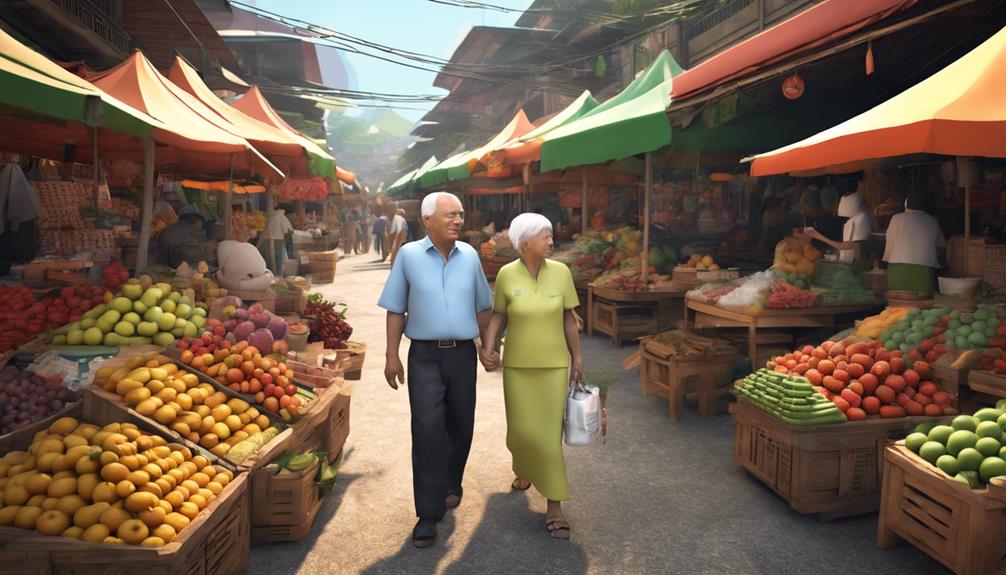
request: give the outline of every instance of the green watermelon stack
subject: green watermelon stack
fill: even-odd
[[[811,383],[803,377],[787,375],[763,368],[738,382],[735,387],[738,393],[752,403],[788,424],[799,426],[810,426],[840,423],[847,421],[846,417],[837,406],[814,389]]]

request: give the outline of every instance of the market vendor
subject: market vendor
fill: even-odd
[[[257,246],[269,269],[277,276],[282,276],[283,261],[293,252],[293,227],[286,215],[286,209],[282,206],[277,206],[271,215],[265,229],[260,236]]]
[[[157,242],[158,249],[157,254],[159,263],[174,268],[178,267],[183,262],[187,261],[193,266],[200,261],[210,261],[216,252],[212,246],[207,246],[207,238],[205,232],[206,217],[193,205],[186,205],[178,213],[178,221],[168,226],[158,235]],[[198,253],[205,250],[206,254]]]
[[[864,256],[863,243],[868,240],[875,227],[875,222],[872,214],[862,194],[851,185],[839,201],[837,211],[838,216],[846,219],[842,232],[842,241],[835,241],[826,237],[814,228],[807,229],[807,235],[830,246],[839,252],[839,261],[850,264],[863,262]]]
[[[941,267],[939,260],[939,251],[946,246],[945,238],[937,220],[925,210],[930,206],[930,195],[921,190],[914,190],[909,193],[905,211],[892,217],[886,236],[886,243],[883,260],[888,262],[887,277],[887,289],[891,291],[903,291],[928,295],[933,295],[936,282],[936,270]]]

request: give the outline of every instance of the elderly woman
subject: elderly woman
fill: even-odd
[[[525,213],[516,217],[509,227],[509,237],[522,258],[503,267],[496,277],[493,315],[480,352],[488,366],[494,369],[499,365],[499,358],[494,349],[496,338],[504,324],[508,327],[502,360],[507,430],[507,446],[511,453],[516,478],[510,487],[515,490],[527,490],[532,484],[547,499],[546,528],[552,538],[569,539],[571,527],[562,514],[561,502],[570,499],[562,448],[563,420],[566,397],[571,380],[583,380],[577,321],[572,310],[579,305],[570,270],[562,263],[548,259],[553,247],[552,226],[548,219],[537,213]]]

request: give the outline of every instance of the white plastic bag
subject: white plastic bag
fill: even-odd
[[[564,425],[564,439],[566,444],[572,446],[585,446],[594,442],[601,433],[602,405],[599,388],[595,386],[584,386],[581,382],[577,382],[571,389],[567,398]]]

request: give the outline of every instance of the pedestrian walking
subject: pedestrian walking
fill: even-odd
[[[537,213],[524,213],[513,219],[508,235],[521,258],[500,268],[496,279],[493,314],[479,353],[488,371],[500,366],[499,354],[495,350],[496,337],[505,322],[507,331],[502,360],[507,431],[506,444],[512,455],[512,468],[516,476],[511,485],[512,490],[527,490],[533,485],[547,500],[545,527],[552,538],[569,539],[571,527],[562,514],[561,502],[570,498],[562,448],[565,401],[572,382],[583,380],[583,368],[579,345],[579,328],[573,310],[579,303],[570,270],[563,263],[549,259],[553,248],[552,226],[548,219]]]
[[[360,209],[358,239],[358,253],[362,254],[369,253],[371,241],[371,230],[373,222],[369,208],[363,205]]]
[[[405,371],[398,354],[403,332],[411,341],[408,357],[408,389],[411,413],[413,487],[416,513],[419,519],[413,531],[412,540],[415,547],[429,547],[437,537],[436,525],[447,509],[458,507],[463,496],[462,479],[472,440],[474,419],[477,348],[473,340],[483,331],[491,316],[492,295],[475,248],[458,240],[463,222],[463,207],[455,195],[441,192],[426,197],[421,206],[422,220],[428,235],[423,240],[406,244],[395,261],[378,303],[387,313],[387,344],[385,377],[392,390],[405,383]]]
[[[392,207],[388,213],[391,220],[388,230],[391,245],[390,250],[390,260],[393,267],[396,256],[401,246],[405,244],[409,232],[407,223],[404,217],[404,210]]]
[[[278,206],[273,210],[265,229],[259,238],[257,247],[262,254],[270,270],[278,277],[282,276],[283,261],[292,253],[294,228],[286,215],[286,209],[282,206]]]
[[[373,227],[374,243],[375,249],[380,257],[380,261],[384,262],[388,255],[388,250],[386,249],[385,240],[386,231],[389,224],[388,216],[382,213],[378,219],[374,222]]]
[[[358,224],[358,215],[355,209],[347,206],[342,213],[342,238],[343,250],[346,255],[351,255],[357,251],[357,244],[359,227]]]

